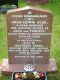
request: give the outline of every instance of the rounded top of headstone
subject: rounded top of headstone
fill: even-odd
[[[7,13],[11,13],[21,11],[26,10],[30,10],[28,9],[39,11],[52,14],[52,12],[51,11],[40,8],[32,7],[33,6],[28,6],[26,7],[18,8],[16,9],[8,10]]]

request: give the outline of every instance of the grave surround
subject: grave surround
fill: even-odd
[[[31,7],[27,6],[29,7],[20,8],[12,10],[9,10],[6,15],[7,23],[7,33],[8,49],[8,59],[4,59],[2,65],[2,71],[3,75],[5,73],[10,73],[16,71],[24,71],[24,65],[29,64],[33,64],[35,66],[35,70],[38,71],[52,71],[53,68],[55,69],[53,71],[56,71],[57,69],[56,64],[54,59],[49,59],[50,50],[51,42],[52,26],[52,24],[53,16],[51,12],[46,10],[45,10]],[[5,69],[4,67],[5,65]]]

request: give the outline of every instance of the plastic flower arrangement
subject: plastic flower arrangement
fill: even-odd
[[[15,80],[46,80],[45,77],[45,73],[43,72],[29,72],[25,73],[16,73],[15,76]]]

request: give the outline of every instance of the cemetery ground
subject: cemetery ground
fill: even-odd
[[[51,0],[50,3],[42,6],[36,6],[35,4],[35,7],[39,7],[40,9],[40,7],[48,10],[51,10],[53,14],[53,22],[52,29],[53,27],[52,31],[52,35],[51,48],[50,57],[54,57],[56,60],[57,65],[58,69],[58,71],[54,73],[49,73],[48,76],[48,80],[60,80],[60,0]],[[8,56],[7,45],[7,33],[6,20],[6,14],[4,13],[0,13],[0,63],[2,63],[2,59],[5,58],[9,57]],[[0,75],[0,80],[12,80],[11,77],[12,76],[6,76]],[[19,7],[23,7],[29,5],[29,3],[25,4],[27,3],[19,2]]]

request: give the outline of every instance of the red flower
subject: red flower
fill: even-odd
[[[40,77],[44,77],[46,75],[43,73],[39,73],[38,76]]]

